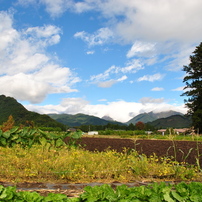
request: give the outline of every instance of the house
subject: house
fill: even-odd
[[[185,134],[188,130],[188,128],[184,128],[182,129],[174,129],[174,131],[178,134]]]
[[[66,131],[75,132],[78,130],[74,128],[70,128]]]
[[[188,130],[188,128],[184,128],[180,129],[173,129],[173,130],[177,135],[181,134],[185,134]],[[162,135],[164,135],[167,129],[159,129],[158,132],[162,133]]]
[[[90,131],[89,130],[88,135],[98,135],[98,131]]]
[[[166,129],[160,129],[157,131],[163,134],[161,135],[164,135],[166,131]]]

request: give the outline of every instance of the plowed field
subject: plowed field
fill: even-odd
[[[90,151],[104,151],[107,149],[112,149],[117,151],[120,152],[124,150],[124,148],[131,149],[135,149],[141,154],[145,154],[149,156],[155,153],[158,157],[165,156],[171,156],[175,157],[176,155],[176,160],[180,162],[184,160],[186,156],[186,162],[190,164],[195,164],[196,162],[196,158],[200,157],[200,161],[202,162],[202,156],[197,155],[202,153],[202,142],[186,141],[180,141],[158,140],[139,140],[135,141],[131,139],[106,138],[88,137],[83,137],[80,143],[84,148]],[[68,142],[67,138],[65,141]]]

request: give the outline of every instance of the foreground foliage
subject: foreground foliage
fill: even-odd
[[[30,148],[34,145],[39,144],[37,145],[42,145],[43,147],[48,149],[53,148],[57,148],[62,147],[67,145],[63,141],[65,137],[70,137],[70,140],[68,146],[76,146],[75,144],[77,139],[81,138],[82,133],[78,131],[73,133],[69,132],[63,132],[58,133],[54,132],[45,132],[37,128],[27,127],[19,128],[21,127],[16,126],[12,127],[8,130],[6,130],[0,129],[0,147],[13,147],[17,145],[24,148]]]
[[[17,192],[15,187],[4,187],[0,185],[0,201],[5,202],[13,201],[18,202],[25,202],[29,201],[36,202],[93,202],[152,202],[202,202],[202,183],[196,182],[192,182],[188,184],[181,182],[180,184],[174,185],[163,183],[157,184],[159,183],[155,183],[145,186],[135,187],[129,188],[125,185],[117,186],[115,190],[110,186],[106,184],[99,186],[92,187],[88,186],[84,188],[84,192],[77,198],[68,198],[66,195],[49,193],[48,196],[44,197],[40,195],[36,192],[29,192],[25,191]]]

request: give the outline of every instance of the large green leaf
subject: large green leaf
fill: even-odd
[[[43,137],[39,138],[39,140],[40,144],[44,147],[47,143],[47,140]]]
[[[7,140],[5,138],[1,137],[0,139],[0,143],[2,146],[6,146],[7,144]]]
[[[10,131],[7,131],[3,133],[2,136],[7,139],[9,138],[11,134]]]
[[[67,196],[63,194],[61,194],[49,193],[47,197],[45,197],[44,202],[55,202],[59,201],[57,202],[62,201],[60,202],[64,201],[67,201]]]
[[[12,141],[18,139],[20,137],[18,136],[20,135],[16,134],[12,136],[11,139]]]
[[[19,127],[14,127],[8,131],[10,131],[10,133],[16,133],[18,131]]]
[[[60,147],[64,145],[65,144],[63,140],[59,138],[58,140],[57,138],[55,145],[56,147]]]
[[[3,132],[0,128],[0,138],[3,134]]]

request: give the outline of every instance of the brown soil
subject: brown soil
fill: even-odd
[[[140,153],[138,154],[145,154],[149,156],[155,153],[156,155],[160,157],[167,156],[173,156],[175,161],[176,160],[180,162],[186,160],[187,163],[192,164],[196,164],[196,158],[199,158],[202,167],[202,156],[197,154],[202,154],[202,142],[188,141],[180,141],[158,140],[139,140],[135,141],[131,139],[106,138],[87,137],[83,137],[81,142],[80,143],[86,150],[93,151],[104,151],[108,149],[112,149],[121,152],[125,149],[123,148],[130,149],[134,149]]]

